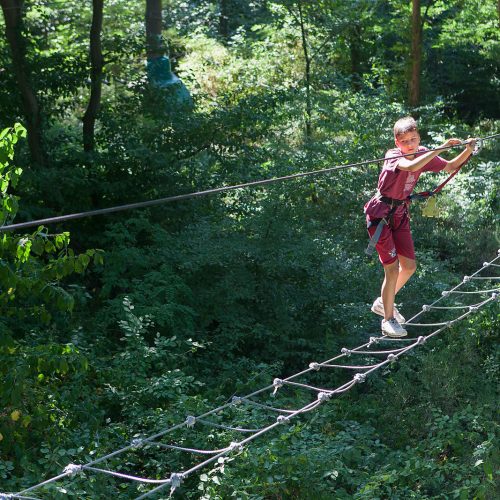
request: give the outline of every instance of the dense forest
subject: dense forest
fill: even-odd
[[[3,226],[141,202],[380,158],[394,145],[393,122],[406,115],[417,117],[423,145],[435,148],[449,138],[487,137],[500,133],[500,0],[147,0],[0,0],[0,222]],[[363,206],[375,191],[381,162],[268,184],[180,200],[154,206],[0,232],[0,498],[79,499],[134,499],[159,486],[83,469],[69,474],[67,464],[86,464],[219,406],[336,355],[380,335],[380,319],[369,308],[379,293],[384,269],[364,252],[368,242]],[[152,494],[149,498],[258,499],[499,499],[500,435],[498,414],[500,363],[500,302],[493,300],[342,394],[216,460],[192,474]],[[415,203],[410,206],[418,267],[414,276],[397,296],[398,308],[409,318],[496,257],[500,244],[500,139],[491,138],[435,199],[436,207]],[[159,481],[190,468],[206,459],[152,444],[134,446],[94,467]],[[160,442],[194,449],[217,450],[248,437],[228,428],[198,425],[181,427]],[[299,386],[274,387],[259,399],[263,404],[284,409],[304,408],[313,396]],[[265,408],[242,409],[230,407],[232,425],[258,430],[270,422]],[[322,369],[307,381],[318,387],[336,387],[353,375]],[[444,174],[425,174],[417,189],[429,189],[445,178]],[[499,281],[475,281],[476,288],[498,290]],[[431,313],[435,323],[448,319],[450,310]],[[61,474],[62,478],[22,494],[24,490]],[[500,266],[482,273],[498,280]],[[479,294],[467,304],[489,299]],[[423,335],[415,326],[409,337]],[[211,422],[225,422],[217,412]]]

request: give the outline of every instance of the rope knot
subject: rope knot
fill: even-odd
[[[448,297],[450,295],[450,291],[443,291],[442,294],[443,297]]]
[[[376,337],[370,337],[369,340],[368,347],[369,347],[373,344],[378,344],[379,339]]]
[[[422,308],[423,311],[426,312],[430,311],[430,306],[428,305],[423,305]]]
[[[181,484],[183,480],[183,475],[179,473],[172,473],[170,477],[171,491],[172,491],[179,487]]]
[[[331,397],[331,394],[330,394],[326,392],[319,392],[317,398],[321,403],[328,401]]]
[[[188,416],[185,421],[185,425],[189,428],[195,427],[194,426],[196,422],[196,417],[194,416]]]
[[[235,451],[239,452],[243,451],[244,447],[241,443],[237,442],[231,442],[229,447],[231,451]]]
[[[463,283],[466,283],[470,281],[471,279],[471,277],[466,275],[466,276],[463,277]]]
[[[277,422],[281,424],[287,423],[288,419],[287,417],[283,415],[279,415],[277,418]]]
[[[347,356],[349,356],[351,352],[350,351],[350,350],[346,348],[342,348],[341,351],[341,353]]]
[[[419,336],[417,340],[417,345],[423,345],[426,341],[426,337],[422,336]]]
[[[83,466],[82,465],[74,464],[69,464],[64,468],[63,472],[71,476],[81,471]]]
[[[242,398],[238,396],[233,396],[232,401],[233,404],[241,404],[242,400]]]
[[[311,362],[309,365],[309,368],[313,369],[311,370],[319,371],[320,367],[319,363],[315,362]]]
[[[483,262],[483,267],[487,267],[491,264],[489,262]]]
[[[495,292],[491,295],[492,300],[497,300],[499,296],[499,294]]]
[[[136,438],[131,441],[131,446],[136,449],[142,447],[144,443],[144,440],[140,438]]]
[[[366,378],[366,374],[358,373],[354,375],[354,379],[355,383],[362,383],[364,382]]]
[[[478,311],[479,307],[477,306],[469,306],[469,310],[470,312],[474,312]]]
[[[451,328],[453,325],[453,321],[447,321],[445,326],[447,327],[445,328]]]
[[[278,378],[276,378],[273,380],[273,384],[274,390],[272,394],[274,396],[275,396],[279,388],[281,388],[283,385],[283,380]]]
[[[397,356],[394,354],[389,354],[387,359],[391,362],[395,362],[397,360]]]

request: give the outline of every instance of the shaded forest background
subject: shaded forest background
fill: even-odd
[[[462,138],[498,134],[500,117],[500,4],[494,0],[316,0],[262,0],[110,1],[0,0],[0,131],[1,223],[24,221],[174,195],[380,157],[393,145],[392,124],[408,112],[419,118],[423,144],[435,147],[451,135]],[[379,263],[364,256],[367,241],[362,206],[375,190],[380,165],[113,215],[84,219],[20,234],[0,234],[0,491],[18,491],[59,473],[69,463],[83,463],[222,403],[235,394],[244,394],[338,353],[342,347],[358,345],[379,331],[379,319],[369,311],[383,277]],[[180,498],[491,499],[500,497],[498,403],[500,309],[495,303],[365,383],[292,425],[253,443],[235,459],[186,481],[176,494]],[[439,197],[439,216],[424,218],[418,205],[411,208],[419,268],[398,299],[407,318],[496,255],[499,245],[500,142],[491,140]],[[91,475],[61,481],[37,492],[42,498],[134,498],[147,489],[116,479]],[[180,454],[144,450],[109,461],[109,467],[143,476],[163,478],[189,464]],[[191,96],[190,101],[176,101],[175,87],[158,88],[146,72],[146,58],[165,54]],[[199,430],[184,444],[215,449],[232,438],[228,432]],[[281,404],[296,407],[304,394],[287,391]],[[423,176],[418,187],[431,187],[439,177]],[[334,383],[327,373],[321,382]]]

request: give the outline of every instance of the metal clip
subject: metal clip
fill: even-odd
[[[479,154],[483,147],[483,141],[481,138],[477,138],[476,141],[472,155],[475,156]]]

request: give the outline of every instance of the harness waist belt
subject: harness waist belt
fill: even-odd
[[[381,195],[377,198],[381,201],[389,205],[394,206],[400,206],[406,204],[410,200],[405,199],[403,200],[386,197]]]

